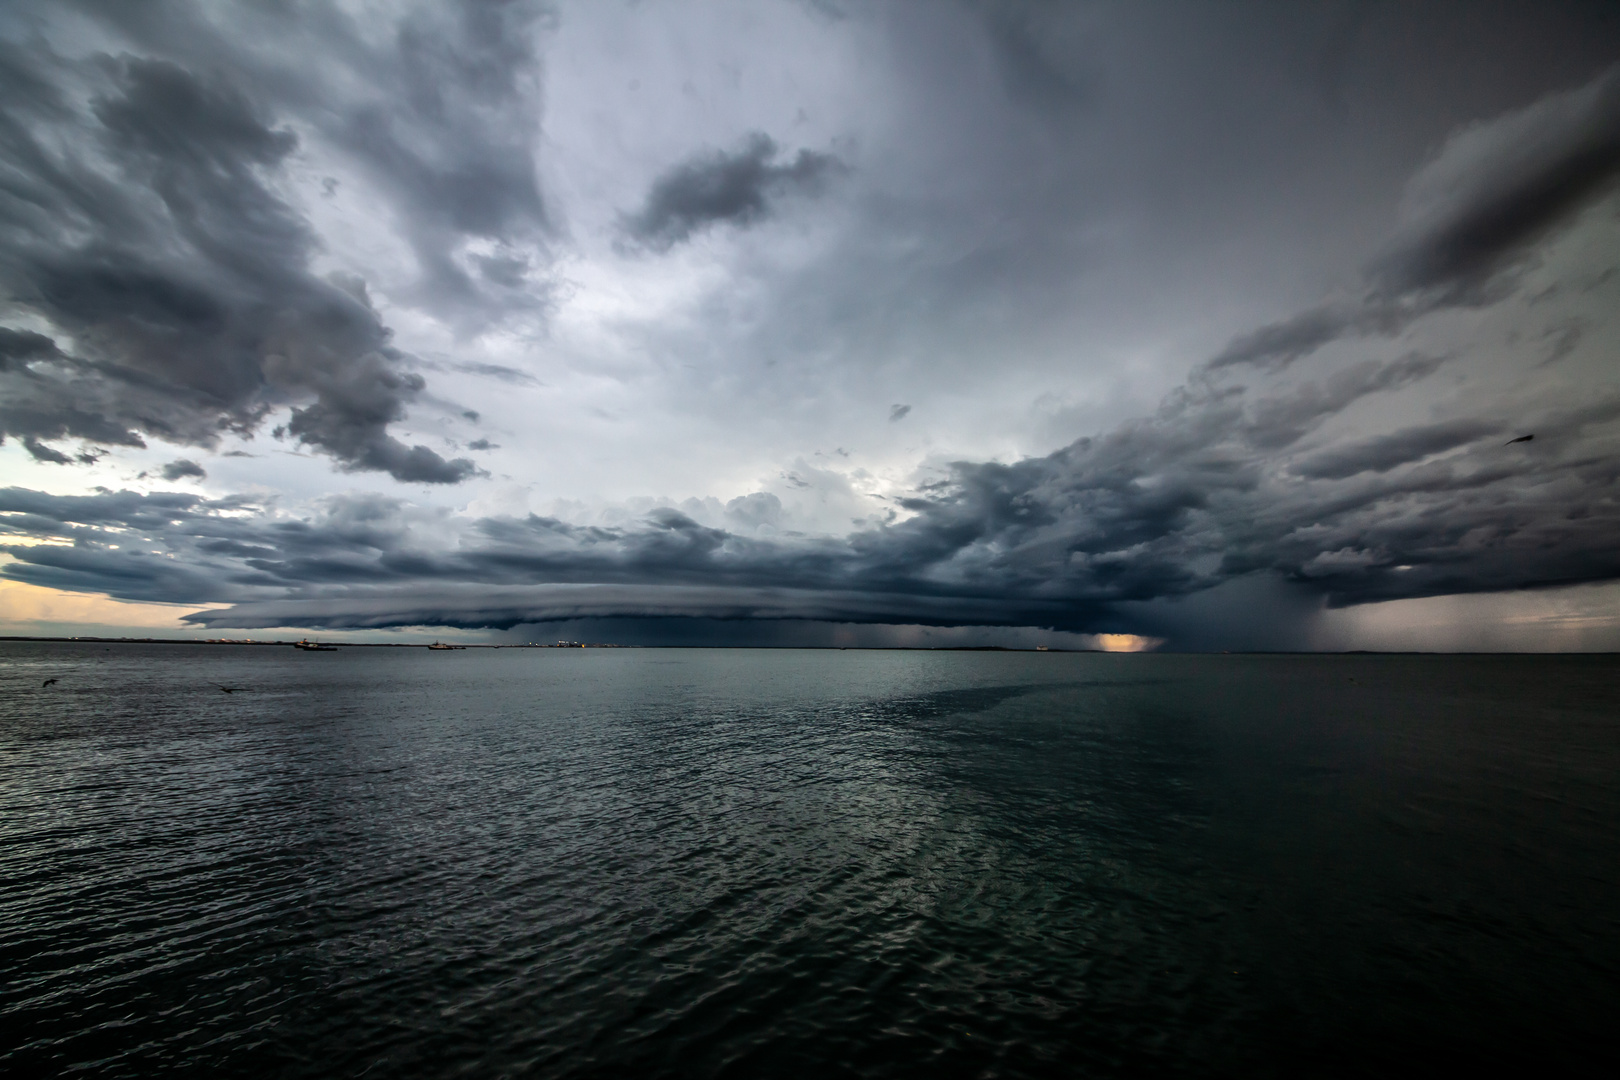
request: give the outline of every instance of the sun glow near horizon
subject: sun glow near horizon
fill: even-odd
[[[0,577],[0,631],[22,634],[38,633],[55,637],[50,631],[68,627],[137,629],[197,633],[200,629],[182,621],[184,616],[193,612],[228,606],[223,604],[189,605],[117,600],[105,595],[66,591]]]
[[[1093,635],[1097,648],[1102,651],[1112,653],[1131,653],[1153,651],[1163,645],[1165,639],[1126,633],[1104,633]]]

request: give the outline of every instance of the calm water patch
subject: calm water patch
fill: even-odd
[[[1609,1076],[1620,992],[1620,662],[1611,657],[1231,657],[681,650],[396,650],[0,643],[0,1071],[137,1076],[164,1069],[260,1075],[939,1076],[1359,1074],[1490,1065]]]

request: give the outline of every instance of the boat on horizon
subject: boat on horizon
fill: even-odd
[[[455,645],[436,641],[426,647],[430,650],[439,651],[464,650],[467,646],[459,645]]]
[[[338,647],[334,645],[314,642],[310,642],[307,638],[294,643],[294,648],[304,651],[338,651]]]

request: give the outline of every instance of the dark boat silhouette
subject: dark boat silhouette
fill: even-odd
[[[334,645],[311,642],[306,639],[294,643],[294,648],[304,651],[338,651],[338,647]]]

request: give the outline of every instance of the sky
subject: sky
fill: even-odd
[[[813,0],[510,2],[66,0],[0,7],[0,633],[600,640],[630,644],[1001,645],[1134,649],[1620,649],[1620,8],[1611,3],[1088,3]]]

